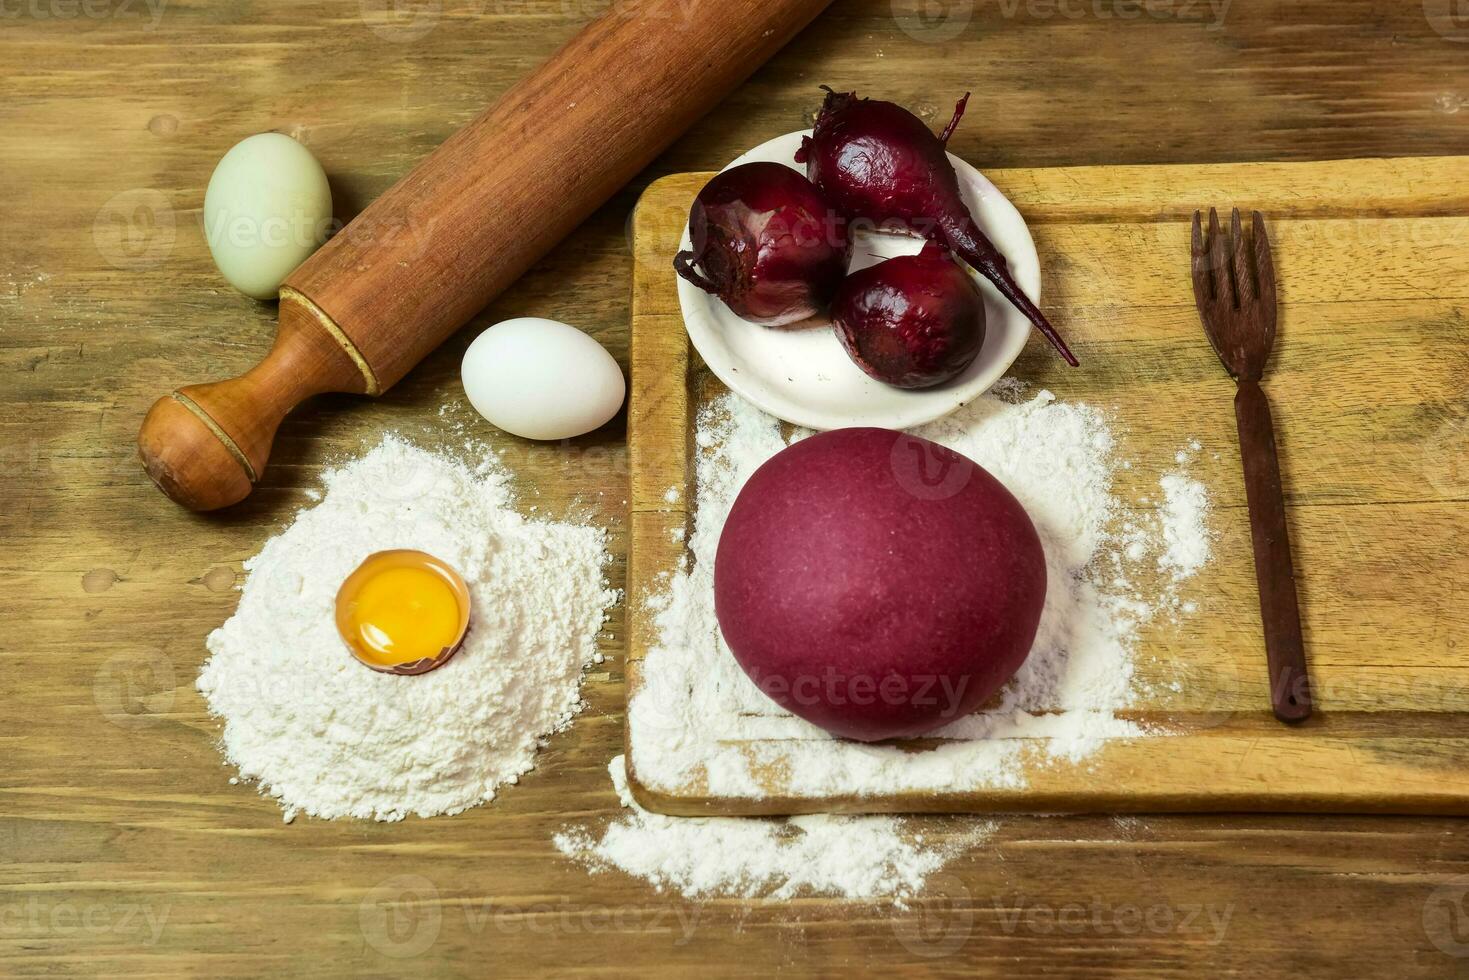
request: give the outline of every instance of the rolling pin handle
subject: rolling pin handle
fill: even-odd
[[[286,414],[311,395],[332,391],[377,394],[375,379],[350,344],[322,313],[302,296],[283,292],[276,343],[265,359],[239,378],[183,388],[153,404],[139,432],[139,452],[146,473],[168,497],[193,511],[210,511],[233,505],[249,495],[268,461],[277,429]]]

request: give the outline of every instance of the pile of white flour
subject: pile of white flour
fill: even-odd
[[[545,737],[566,727],[579,708],[582,669],[597,657],[595,638],[616,595],[604,583],[604,533],[598,528],[525,519],[511,509],[505,474],[491,461],[473,467],[389,437],[370,453],[325,475],[326,495],[246,563],[248,575],[236,613],[207,639],[211,655],[197,680],[211,711],[224,721],[222,745],[229,762],[279,800],[288,822],[299,811],[322,818],[353,817],[387,820],[455,813],[494,798],[497,788],[528,771]],[[371,671],[353,658],[334,627],[334,598],[343,579],[374,551],[413,548],[438,556],[461,573],[472,593],[473,614],[466,642],[450,663],[426,675],[405,678]]]
[[[733,394],[706,407],[698,421],[697,497],[689,560],[652,604],[660,638],[643,663],[643,685],[628,707],[633,764],[644,784],[655,790],[752,798],[768,794],[868,796],[901,792],[1024,787],[1031,766],[1080,764],[1109,740],[1149,734],[1117,713],[1134,702],[1134,651],[1140,627],[1161,612],[1177,614],[1179,589],[1209,558],[1207,490],[1181,470],[1164,477],[1162,508],[1125,507],[1112,488],[1117,471],[1133,464],[1120,459],[1107,415],[1090,405],[1061,403],[1045,390],[1029,398],[1013,380],[948,417],[914,431],[970,457],[999,478],[1024,505],[1038,529],[1048,562],[1048,592],[1038,634],[1027,663],[993,703],[935,733],[946,742],[920,753],[841,740],[778,708],[745,676],[721,639],[712,605],[714,557],[727,512],[752,471],[787,445],[779,423]],[[899,823],[887,818],[803,818],[807,845],[790,851],[791,861],[773,866],[758,847],[722,847],[723,822],[672,821],[634,809],[597,839],[584,832],[561,836],[558,846],[592,866],[614,866],[691,894],[778,892],[794,887],[835,895],[903,894],[919,884],[904,869],[931,869],[943,863],[942,853],[919,861],[902,840]],[[890,875],[874,877],[844,842],[863,819],[878,833],[860,849],[890,863]],[[849,868],[854,878],[803,879],[801,866]],[[776,822],[755,820],[749,835],[771,834]],[[808,853],[816,841],[831,840],[831,855]],[[811,834],[840,820],[842,833]]]

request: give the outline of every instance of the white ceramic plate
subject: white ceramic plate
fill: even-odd
[[[795,331],[768,328],[739,319],[721,300],[676,276],[683,319],[694,346],[720,381],[766,412],[791,423],[821,430],[853,426],[873,426],[904,429],[942,417],[978,396],[1001,378],[1019,355],[1031,326],[983,277],[973,274],[986,300],[987,332],[979,356],[961,376],[933,389],[914,390],[897,389],[870,378],[851,361],[828,324]],[[1034,301],[1040,298],[1039,258],[1027,226],[1013,205],[976,169],[951,154],[965,201],[978,225],[1007,260],[1016,282]],[[854,271],[887,258],[919,252],[924,242],[913,236],[859,233],[854,244],[851,267]],[[756,161],[778,162],[798,170],[793,157],[807,131],[780,136],[747,152],[725,168]],[[692,248],[687,225],[680,248]]]

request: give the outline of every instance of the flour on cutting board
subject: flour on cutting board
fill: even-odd
[[[298,810],[323,818],[354,817],[388,820],[456,812],[493,799],[499,787],[528,772],[545,737],[568,726],[579,707],[582,669],[596,658],[596,635],[616,594],[604,585],[605,535],[600,528],[523,518],[511,507],[506,474],[491,456],[477,466],[419,449],[390,436],[368,454],[325,475],[326,495],[245,563],[248,574],[236,613],[206,641],[211,654],[197,682],[212,712],[223,720],[222,746],[228,761],[280,802],[289,821]],[[423,676],[397,676],[371,671],[352,658],[334,626],[335,595],[344,578],[371,553],[396,548],[425,550],[456,568],[470,588],[474,615],[463,647],[448,664]]]
[[[658,638],[642,665],[642,685],[629,705],[632,762],[645,786],[670,793],[697,788],[712,795],[758,798],[773,788],[792,796],[883,795],[900,792],[1024,787],[1030,766],[1080,763],[1111,739],[1148,734],[1117,713],[1134,702],[1133,655],[1140,627],[1161,611],[1176,609],[1176,586],[1195,573],[1208,553],[1207,493],[1191,479],[1181,496],[1161,485],[1169,504],[1156,513],[1131,513],[1113,491],[1113,476],[1121,464],[1109,419],[1097,407],[1060,401],[1045,390],[1030,396],[1014,382],[915,432],[973,458],[999,478],[1027,508],[1042,539],[1048,565],[1048,593],[1035,645],[1017,677],[987,709],[948,725],[935,734],[947,741],[924,753],[839,740],[775,706],[750,682],[722,642],[713,610],[713,560],[725,516],[741,486],[756,468],[786,445],[779,423],[733,394],[707,405],[699,416],[696,513],[688,562],[652,602]],[[1135,586],[1141,570],[1167,561],[1171,595]]]
[[[1188,475],[1187,467],[1202,446],[1195,440],[1174,456],[1179,468],[1164,475],[1159,482],[1163,495],[1161,521],[1164,549],[1158,560],[1158,567],[1169,574],[1176,583],[1193,576],[1209,559],[1211,552],[1211,540],[1207,524],[1209,501],[1207,489],[1202,483]]]

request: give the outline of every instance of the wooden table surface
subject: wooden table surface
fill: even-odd
[[[386,825],[281,820],[278,807],[230,779],[194,681],[206,635],[232,613],[242,563],[303,504],[323,464],[363,450],[389,427],[431,444],[452,443],[455,420],[470,420],[456,379],[471,325],[380,401],[324,397],[285,424],[265,484],[235,512],[196,518],[172,506],[146,482],[132,455],[136,425],[154,397],[182,384],[234,374],[258,359],[272,336],[273,309],[238,296],[215,273],[200,229],[202,193],[215,160],[243,135],[277,128],[305,141],[330,173],[342,215],[348,217],[596,13],[606,0],[15,0],[0,7],[0,158],[8,185],[0,238],[0,626],[0,975],[566,975],[909,972],[918,973],[1438,976],[1469,972],[1469,844],[1460,820],[1423,818],[1258,816],[1002,818],[992,839],[951,864],[910,912],[810,898],[788,903],[682,901],[615,872],[592,877],[553,850],[550,835],[568,822],[598,826],[618,809],[604,767],[621,742],[623,613],[614,613],[602,642],[610,659],[587,680],[588,710],[542,754],[538,769],[491,805],[454,818]],[[625,224],[639,189],[665,172],[714,168],[749,146],[808,121],[824,82],[894,99],[940,121],[964,88],[976,92],[953,149],[980,167],[1469,154],[1469,12],[1454,0],[837,0],[831,10],[476,321],[534,313],[585,327],[626,364],[629,274]],[[528,445],[478,425],[474,433],[506,449],[526,506],[592,514],[612,528],[615,553],[625,555],[626,460],[621,423],[565,446]],[[674,30],[680,4],[715,0],[664,0]],[[1463,455],[1443,471],[1464,486]]]

